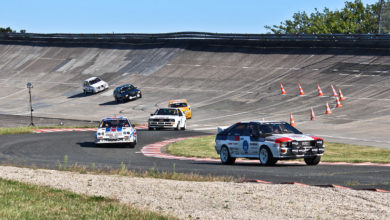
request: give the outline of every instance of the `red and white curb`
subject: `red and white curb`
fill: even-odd
[[[206,158],[188,157],[180,156],[176,156],[164,153],[161,152],[161,148],[170,144],[180,141],[200,137],[198,136],[194,137],[178,138],[163,141],[151,144],[144,146],[141,150],[144,156],[151,157],[167,159],[186,160],[198,161],[209,162],[220,162],[220,159]],[[321,162],[320,165],[342,165],[365,166],[390,166],[390,164],[377,164],[368,162],[364,163],[357,163],[335,162]],[[321,187],[340,188],[354,190],[366,190],[370,191],[390,193],[390,191],[379,189],[374,188],[364,189],[356,189],[339,185],[329,184],[331,185],[314,185],[314,186]],[[291,182],[275,183],[258,179],[254,180],[245,180],[242,182],[252,182],[268,184],[290,184],[306,186],[312,186],[307,184],[296,182]],[[278,161],[279,164],[300,164],[305,165],[305,162],[289,161]],[[236,162],[247,163],[259,163],[248,160],[237,159]]]
[[[33,132],[36,133],[45,133],[62,132],[81,131],[95,131],[98,129],[96,128],[54,128],[50,129],[34,129]],[[149,127],[146,125],[139,125],[141,126],[136,126],[135,129],[146,129]]]
[[[142,148],[141,151],[145,156],[149,157],[153,157],[166,159],[189,160],[197,161],[214,162],[220,162],[220,159],[208,158],[189,157],[181,156],[177,156],[168,154],[161,152],[161,148],[169,144],[180,141],[200,137],[199,136],[195,137],[191,137],[172,139],[159,142],[147,145]],[[320,162],[320,165],[339,165],[362,166],[381,166],[390,167],[390,163],[384,164],[380,164],[368,162],[360,163],[335,162]],[[278,164],[306,165],[304,162],[296,161],[278,161]],[[258,161],[238,159],[237,158],[236,162],[245,163],[259,163]]]

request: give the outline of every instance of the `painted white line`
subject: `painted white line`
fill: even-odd
[[[23,89],[18,91],[10,94],[6,96],[2,97],[0,97],[0,99],[4,99],[11,96],[16,95],[16,94],[24,92],[24,91],[28,89],[26,88]]]

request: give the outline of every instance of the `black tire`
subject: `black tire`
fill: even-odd
[[[223,146],[220,153],[220,157],[222,164],[227,165],[231,165],[235,163],[236,158],[230,156],[230,153],[227,147],[225,146]]]
[[[142,98],[142,93],[139,93],[139,97],[137,98]]]
[[[182,126],[181,130],[186,130],[186,122],[183,127]]]
[[[177,127],[176,126],[175,130],[180,130],[180,122],[178,122]]]
[[[148,130],[155,130],[153,128],[149,127],[148,126]]]
[[[311,166],[316,165],[318,165],[321,159],[321,156],[316,156],[312,157],[304,158],[304,160],[306,164]]]
[[[272,153],[269,149],[269,148],[264,146],[260,148],[259,154],[259,158],[261,165],[266,166],[270,166],[274,165],[277,161],[277,159],[273,157]]]
[[[129,143],[128,147],[129,145],[129,148],[134,148],[136,146],[136,142],[132,143]]]

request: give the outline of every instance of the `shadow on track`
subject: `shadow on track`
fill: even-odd
[[[100,106],[111,105],[118,105],[122,103],[118,103],[115,101],[110,101],[103,103],[99,104]]]
[[[88,96],[83,93],[79,93],[68,97],[68,99],[79,98],[80,98]]]
[[[306,165],[300,164],[276,164],[272,166],[263,166],[259,163],[244,163],[236,162],[235,164],[231,165],[224,165],[220,162],[206,162],[194,161],[193,164],[202,165],[212,165],[228,167],[262,167],[266,168],[283,167],[299,167],[303,166],[306,167]]]
[[[81,147],[86,148],[134,148],[132,147],[127,146],[129,145],[123,144],[95,144],[95,142],[78,142],[80,143],[76,143]]]

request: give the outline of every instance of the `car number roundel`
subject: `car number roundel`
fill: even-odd
[[[245,153],[248,153],[249,145],[247,140],[246,139],[243,143],[243,149]]]

